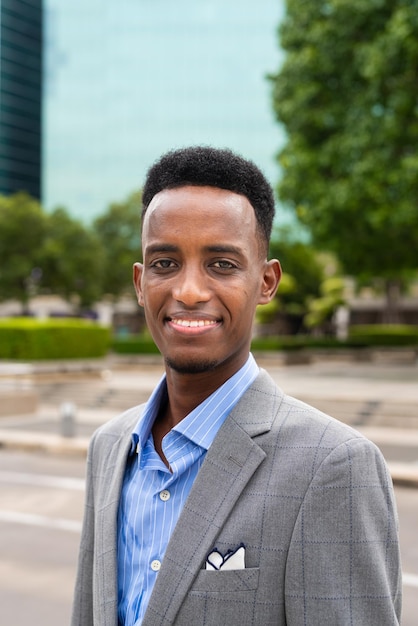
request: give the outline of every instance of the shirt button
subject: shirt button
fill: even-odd
[[[164,490],[160,492],[159,496],[161,500],[165,502],[165,501],[169,500],[169,499],[171,495],[169,491],[168,490]]]
[[[151,563],[151,568],[154,572],[158,572],[160,570],[161,566],[161,562],[158,560],[153,560]]]

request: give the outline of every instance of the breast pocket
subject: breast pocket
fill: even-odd
[[[259,580],[259,568],[247,568],[242,570],[216,571],[200,571],[191,588],[180,611],[175,624],[199,626],[219,626],[225,624],[239,624],[239,626],[250,626],[254,624],[254,615],[256,604],[256,597]]]
[[[201,570],[194,582],[189,594],[199,593],[197,594],[207,593],[226,594],[242,592],[253,591],[257,589],[259,580],[259,568],[247,568],[238,570],[212,571]]]

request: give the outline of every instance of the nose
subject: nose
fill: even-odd
[[[208,301],[210,298],[210,293],[204,271],[201,268],[194,267],[184,267],[178,276],[178,281],[173,289],[173,295],[174,299],[189,307],[194,306],[199,303]]]

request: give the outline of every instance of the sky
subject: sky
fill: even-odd
[[[48,210],[63,205],[75,216],[87,221],[104,212],[111,202],[123,201],[131,193],[141,187],[148,167],[167,150],[191,144],[201,144],[228,147],[253,160],[260,166],[274,187],[277,183],[280,171],[274,157],[283,142],[283,131],[274,119],[270,83],[265,76],[278,70],[281,57],[278,43],[277,30],[283,10],[282,0],[186,0],[45,0],[45,36],[46,40],[44,100],[43,203]]]

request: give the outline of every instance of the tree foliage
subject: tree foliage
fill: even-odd
[[[43,244],[41,265],[42,273],[42,287],[69,300],[76,295],[81,308],[90,306],[100,298],[102,294],[104,251],[100,240],[92,231],[77,220],[71,217],[64,208],[58,208],[48,216],[46,234]]]
[[[69,301],[76,302],[80,309],[90,307],[106,293],[116,298],[129,289],[133,295],[132,280],[132,263],[137,260],[140,253],[139,227],[141,196],[140,192],[134,192],[125,202],[112,204],[104,214],[95,220],[93,227],[75,219],[65,208],[57,208],[51,213],[45,212],[39,202],[25,193],[19,193],[6,197],[0,196],[0,301],[15,299],[21,302],[24,310],[28,310],[28,302],[33,295],[51,293],[59,295]]]
[[[319,297],[321,284],[324,278],[324,264],[318,253],[311,245],[294,239],[290,231],[284,228],[274,230],[270,247],[270,257],[279,259],[282,267],[283,277],[276,298],[281,305],[279,308],[287,313],[303,316],[307,310],[307,300]]]
[[[293,332],[297,332],[301,329],[304,318],[309,310],[310,302],[320,296],[321,285],[325,277],[328,261],[309,244],[296,239],[291,229],[286,227],[274,229],[271,240],[269,254],[270,258],[276,258],[280,261],[283,273],[277,294],[270,303],[257,308],[257,321],[261,324],[273,324],[280,318],[286,318],[293,328]]]
[[[46,217],[38,201],[32,198],[27,193],[18,193],[8,197],[0,197],[0,300],[17,299],[25,306],[31,294],[31,287],[39,276],[39,269],[41,262],[42,247],[46,231]]]
[[[131,194],[125,202],[111,204],[107,211],[96,219],[93,226],[103,246],[105,254],[104,267],[104,292],[117,297],[128,291],[133,294],[132,279],[132,264],[139,259],[140,251],[140,218],[142,194],[138,191]]]
[[[324,279],[320,287],[320,297],[308,300],[308,311],[304,319],[305,326],[309,328],[314,328],[324,326],[327,321],[330,327],[329,330],[333,330],[331,324],[333,317],[339,307],[345,304],[344,293],[345,286],[344,281],[341,277],[335,276]]]
[[[360,276],[379,276],[392,280],[417,267],[418,230],[418,6],[415,0],[287,0],[287,14],[280,28],[280,42],[286,53],[285,61],[274,80],[274,107],[277,117],[287,130],[287,143],[279,155],[282,177],[278,190],[281,200],[293,207],[301,221],[309,227],[315,245],[335,251],[348,274]]]

